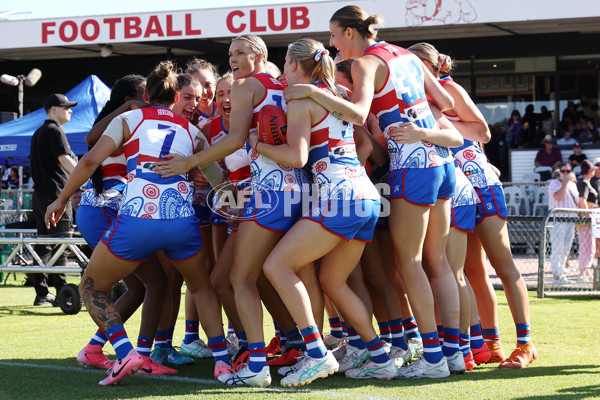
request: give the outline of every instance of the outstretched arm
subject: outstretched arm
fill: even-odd
[[[306,84],[294,85],[287,88],[285,92],[286,101],[309,97],[326,109],[333,115],[338,118],[357,125],[363,125],[367,119],[374,93],[375,77],[376,70],[379,65],[378,59],[368,56],[355,60],[352,66],[352,75],[354,83],[354,88],[350,102],[320,89],[313,85]]]

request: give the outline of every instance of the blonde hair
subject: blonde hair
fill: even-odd
[[[291,59],[299,64],[306,73],[310,75],[312,82],[323,82],[328,89],[337,96],[342,97],[342,92],[335,81],[335,65],[327,50],[324,47],[322,43],[312,39],[301,39],[296,41],[288,46],[288,53]]]
[[[434,71],[438,74],[441,72],[449,72],[454,68],[454,64],[451,58],[447,55],[439,53],[435,47],[428,43],[423,42],[410,46],[408,49],[423,61],[427,62],[433,67]]]
[[[263,55],[262,62],[265,67],[267,66],[268,52],[267,47],[263,40],[259,36],[248,34],[235,37],[232,41],[233,42],[237,40],[242,40],[246,42],[249,46],[253,54],[259,55],[259,54]]]
[[[164,105],[168,104],[169,105],[175,103],[175,98],[179,89],[178,81],[178,77],[175,71],[175,66],[172,61],[161,61],[149,75],[147,78],[147,90],[150,103],[155,103]]]
[[[336,11],[331,17],[330,22],[336,22],[342,29],[353,28],[364,38],[371,39],[376,39],[377,35],[377,30],[372,27],[372,25],[379,25],[383,24],[383,18],[376,14],[372,15],[368,15],[368,13],[358,6],[350,5],[352,6],[346,6]]]
[[[277,78],[281,75],[281,71],[276,64],[272,63],[274,62],[267,61],[266,66],[266,72],[268,73],[275,78]]]

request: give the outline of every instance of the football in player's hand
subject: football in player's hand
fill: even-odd
[[[257,116],[257,131],[260,141],[269,144],[278,145],[286,143],[287,123],[286,115],[282,108],[274,105],[265,105],[259,112]]]

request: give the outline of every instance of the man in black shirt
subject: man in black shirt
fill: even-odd
[[[69,206],[55,227],[46,228],[44,217],[47,206],[55,200],[66,183],[70,174],[75,167],[76,163],[65,135],[61,127],[70,120],[72,112],[71,107],[76,106],[77,102],[69,101],[63,94],[52,94],[45,100],[44,105],[48,118],[41,127],[37,129],[32,138],[30,151],[31,173],[34,183],[34,191],[32,201],[32,206],[36,219],[38,237],[66,237],[70,236],[72,216],[71,207]],[[66,284],[66,278],[64,274],[35,274],[34,285],[36,292],[34,306],[43,306],[56,305],[55,296],[48,292],[49,278],[58,292]],[[45,265],[50,261],[52,254],[52,245],[38,245],[35,250]],[[66,254],[57,260],[54,265],[61,266],[66,265]]]

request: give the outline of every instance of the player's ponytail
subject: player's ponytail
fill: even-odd
[[[311,75],[311,81],[315,83],[322,82],[331,92],[337,96],[342,96],[342,92],[335,81],[335,65],[328,51],[324,47],[322,43],[312,39],[301,39],[289,45],[288,52],[291,59],[299,64],[304,72]]]
[[[175,98],[179,88],[175,67],[172,61],[161,61],[149,75],[147,79],[147,90],[150,103],[168,106],[172,105],[175,101]]]
[[[358,34],[364,38],[369,39],[376,39],[377,35],[377,31],[374,27],[374,25],[383,25],[383,18],[376,14],[372,15],[368,15],[368,13],[358,6],[350,5],[352,6],[346,6],[336,11],[331,17],[330,22],[335,22],[343,29],[351,28],[355,29]]]
[[[408,49],[423,61],[429,64],[437,75],[441,72],[450,72],[454,67],[452,59],[447,55],[439,53],[435,47],[428,43],[422,42],[411,46]]]

